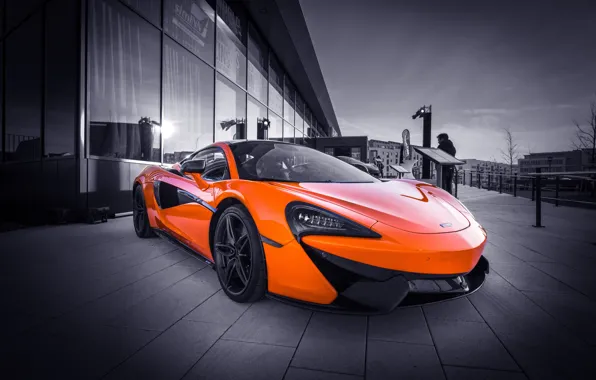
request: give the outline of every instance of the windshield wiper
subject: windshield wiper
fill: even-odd
[[[297,182],[299,181],[274,178],[260,177],[253,180],[258,181],[276,182]]]

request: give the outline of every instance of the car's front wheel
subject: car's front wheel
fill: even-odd
[[[228,208],[223,212],[218,220],[214,236],[213,252],[216,269],[221,286],[228,297],[233,300],[241,303],[257,301],[265,296],[266,286],[266,268],[262,243],[256,226],[246,208],[240,205],[235,205]]]
[[[155,236],[155,235],[150,225],[147,212],[145,199],[143,193],[142,187],[140,185],[135,187],[133,198],[133,222],[136,233],[138,237],[143,238],[149,238]]]

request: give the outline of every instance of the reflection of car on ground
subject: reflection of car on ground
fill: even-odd
[[[469,293],[482,285],[489,263],[481,256],[486,240],[486,233],[464,206],[448,193],[431,185],[411,180],[383,182],[338,159],[307,147],[275,141],[219,142],[196,152],[171,168],[149,166],[134,180],[134,227],[138,237],[149,237],[156,233],[199,255],[216,270],[221,285],[228,297],[237,302],[253,302],[267,295],[285,301],[296,301],[312,307],[368,312],[388,311],[420,294],[443,298]]]
[[[345,156],[337,156],[335,157],[361,170],[368,173],[377,178],[381,178],[381,173],[379,169],[376,165],[363,162],[351,157]]]

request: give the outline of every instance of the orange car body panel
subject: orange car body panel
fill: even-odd
[[[449,194],[434,186],[419,181],[401,180],[370,184],[327,184],[313,183],[303,184],[259,182],[239,179],[233,155],[227,143],[217,143],[210,146],[222,148],[228,163],[230,179],[213,183],[201,190],[195,180],[171,173],[167,169],[155,166],[148,167],[134,180],[143,187],[150,224],[153,228],[166,230],[176,238],[212,262],[209,232],[214,212],[197,203],[189,203],[161,210],[156,203],[153,184],[156,181],[166,182],[199,198],[215,210],[223,202],[232,198],[248,209],[261,235],[279,244],[279,248],[263,242],[267,271],[269,292],[286,297],[319,304],[330,304],[337,296],[337,292],[316,267],[293,235],[286,220],[285,209],[288,202],[299,201],[310,203],[341,215],[380,234],[379,239],[330,236],[306,236],[301,239],[305,244],[334,255],[369,265],[407,272],[426,274],[456,274],[467,273],[478,263],[486,242],[486,233],[463,206]],[[448,226],[438,226],[444,221],[450,221]],[[172,166],[179,170],[179,165]],[[386,201],[393,198],[393,203]]]

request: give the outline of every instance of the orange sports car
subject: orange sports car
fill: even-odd
[[[237,302],[253,302],[266,296],[315,308],[365,313],[387,312],[398,306],[468,294],[481,286],[488,271],[488,261],[481,255],[488,235],[465,206],[447,192],[430,184],[413,180],[382,181],[341,160],[308,147],[273,140],[217,142],[194,153],[171,167],[148,166],[135,179],[133,188],[134,228],[139,237],[146,238],[157,234],[178,244],[202,258],[215,269],[222,287],[228,297]]]

